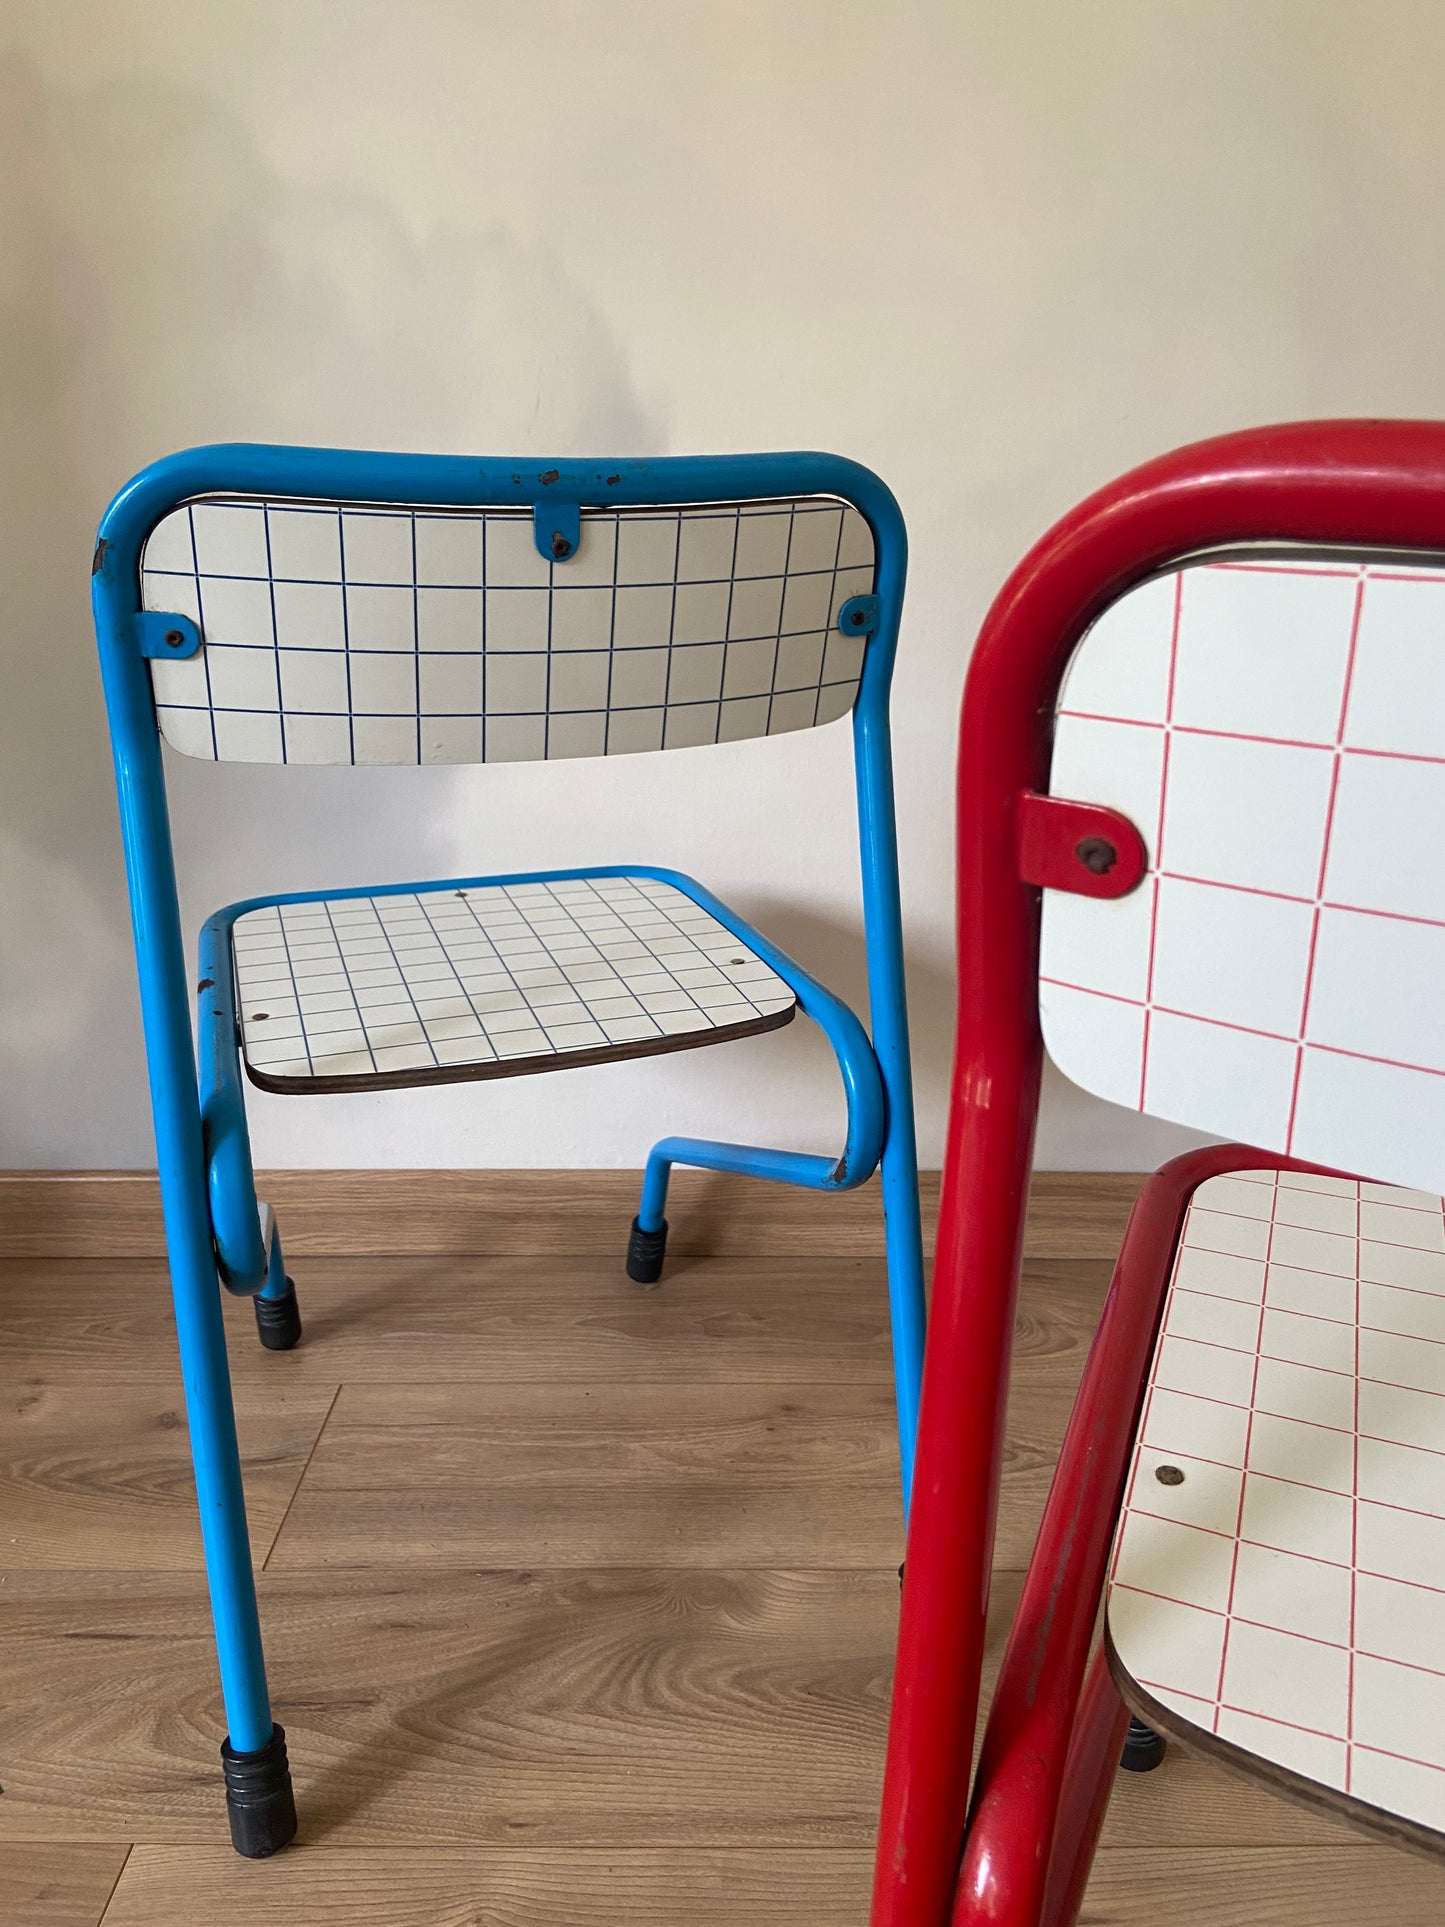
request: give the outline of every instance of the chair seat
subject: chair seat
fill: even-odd
[[[681,888],[648,875],[579,874],[559,880],[428,886],[386,895],[343,894],[268,904],[236,919],[232,939],[243,1059],[249,1077],[264,1089],[286,1092],[346,1091],[515,1075],[699,1046],[771,1029],[790,1022],[797,1008],[793,990],[768,964]]]
[[[1195,1191],[1184,1225],[1151,1372],[1115,1547],[1106,1610],[1111,1659],[1121,1691],[1143,1717],[1186,1741],[1438,1852],[1445,1846],[1445,1216],[1440,1198],[1379,1185],[1297,1173],[1250,1170],[1208,1180]]]

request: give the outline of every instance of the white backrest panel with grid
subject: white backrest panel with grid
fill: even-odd
[[[1061,1070],[1081,1086],[1120,1105],[1380,1180],[1445,1192],[1445,562],[1432,558],[1361,558],[1261,552],[1190,565],[1137,587],[1109,609],[1080,642],[1062,689],[1050,783],[1053,795],[1119,808],[1144,835],[1150,868],[1140,888],[1116,902],[1045,892],[1039,1005],[1046,1044]]]
[[[873,534],[857,510],[830,497],[676,508],[583,510],[576,553],[554,563],[537,552],[531,512],[206,500],[179,507],[152,531],[142,561],[143,607],[193,618],[205,645],[192,659],[151,664],[161,735],[182,753],[211,760],[335,764],[467,763],[601,755],[738,740],[827,724],[853,707],[866,643],[836,629],[841,604],[874,588]]]

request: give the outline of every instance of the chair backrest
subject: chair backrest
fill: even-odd
[[[1059,702],[1049,786],[1054,795],[1117,808],[1141,831],[1149,868],[1138,890],[1112,901],[1047,889],[1043,909],[1039,1010],[1049,1054],[1072,1080],[1111,1101],[1271,1150],[1410,1184],[1445,1190],[1445,609],[1445,557],[1314,548],[1253,549],[1187,561],[1129,589],[1096,619],[1072,656]]]
[[[878,556],[873,529],[854,503],[830,492],[618,506],[559,501],[556,483],[532,465],[507,474],[533,480],[534,504],[411,504],[219,493],[180,502],[149,533],[142,560],[143,608],[190,617],[203,638],[197,654],[151,664],[156,713],[164,740],[194,758],[271,763],[438,764],[569,758],[735,741],[828,724],[853,708],[872,631]],[[727,478],[740,495],[767,483],[767,465],[740,460]]]

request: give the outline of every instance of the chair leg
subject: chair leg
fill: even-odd
[[[904,1511],[906,1518],[911,1498],[918,1415],[921,1391],[925,1328],[924,1269],[915,1142],[910,1117],[904,1130],[895,1130],[892,1119],[880,1162],[883,1198],[888,1287]]]
[[[260,1342],[265,1349],[284,1350],[293,1348],[301,1339],[302,1327],[294,1281],[286,1273],[279,1232],[273,1225],[266,1281],[253,1300],[254,1309]]]
[[[664,1263],[668,1226],[664,1211],[672,1161],[660,1155],[655,1147],[647,1161],[638,1213],[631,1223],[626,1262],[627,1275],[634,1282],[648,1287],[660,1281]]]
[[[1097,1651],[1084,1683],[1069,1742],[1049,1862],[1040,1927],[1073,1927],[1078,1917],[1114,1783],[1114,1771],[1128,1714],[1110,1675],[1105,1653]]]
[[[272,1718],[264,1664],[218,1282],[204,1197],[197,1212],[167,1198],[167,1228],[178,1339],[207,1574],[228,1733],[221,1751],[232,1842],[238,1852],[249,1858],[267,1857],[288,1843],[296,1831],[297,1821],[283,1731]]]
[[[1119,1762],[1122,1770],[1138,1773],[1152,1771],[1162,1763],[1167,1750],[1165,1738],[1136,1716],[1131,1715]]]

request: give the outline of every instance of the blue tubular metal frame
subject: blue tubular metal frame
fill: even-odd
[[[854,1015],[766,939],[690,879],[660,869],[631,869],[676,884],[763,957],[793,989],[803,1010],[824,1028],[837,1056],[848,1102],[847,1142],[840,1158],[681,1138],[663,1139],[649,1155],[639,1223],[659,1228],[670,1167],[678,1162],[827,1190],[861,1185],[881,1161],[905,1502],[909,1496],[923,1342],[923,1274],[905,996],[888,706],[906,568],[906,532],[894,497],[870,470],[835,456],[802,454],[542,464],[532,458],[507,461],[233,444],[194,449],[154,463],[121,489],[103,516],[93,565],[92,597],[113,748],[178,1336],[230,1745],[243,1754],[265,1747],[272,1737],[217,1280],[234,1293],[276,1296],[286,1288],[279,1238],[264,1239],[257,1211],[238,1055],[229,931],[234,918],[257,904],[312,900],[303,894],[234,905],[209,920],[202,935],[199,1066],[195,1052],[162,763],[140,609],[140,560],[146,536],[179,503],[217,493],[344,502],[531,509],[570,520],[577,507],[657,506],[827,495],[852,503],[869,523],[875,541],[877,610],[852,718],[873,1042]],[[505,879],[474,878],[389,889],[450,888]]]

